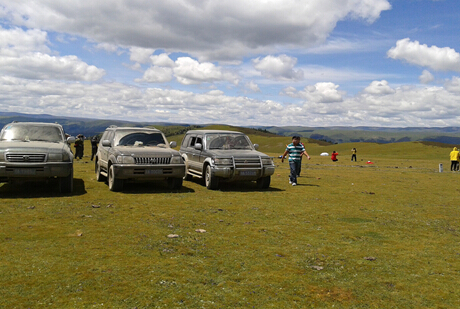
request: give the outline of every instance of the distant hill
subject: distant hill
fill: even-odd
[[[289,136],[296,135],[337,144],[344,143],[356,143],[360,142],[381,143],[388,143],[418,141],[435,142],[450,144],[460,144],[460,127],[441,127],[429,128],[417,127],[397,128],[375,127],[343,127],[339,126],[331,127],[309,127],[293,126],[279,127],[274,126],[270,127],[259,127],[262,129],[281,135]]]
[[[289,137],[293,135],[299,135],[306,138],[332,144],[368,142],[373,143],[390,143],[415,141],[443,143],[447,144],[460,145],[460,127],[447,127],[427,128],[419,127],[397,128],[375,127],[350,127],[336,126],[332,127],[274,126],[234,127],[226,125],[212,124],[193,125],[176,123],[154,122],[140,122],[113,120],[106,120],[85,118],[54,116],[46,114],[41,114],[37,115],[29,114],[5,112],[0,112],[0,124],[2,127],[6,124],[13,121],[27,121],[56,122],[62,124],[67,134],[75,135],[82,134],[88,137],[100,134],[110,125],[144,127],[155,127],[161,130],[168,136],[178,136],[184,134],[187,130],[203,127],[210,129],[222,129],[237,130],[245,133],[249,135],[255,135],[263,137],[278,136],[284,136]]]

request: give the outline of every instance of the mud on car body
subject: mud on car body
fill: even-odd
[[[59,188],[61,193],[69,193],[73,191],[73,161],[74,157],[71,151],[69,144],[75,141],[75,137],[69,137],[66,139],[64,131],[61,125],[53,123],[29,122],[13,122],[4,126],[0,133],[0,182],[8,182],[19,183],[25,181],[40,181],[56,177],[59,181]]]
[[[168,144],[165,136],[161,131],[153,128],[121,127],[111,126],[104,131],[98,146],[95,161],[95,167],[96,177],[99,182],[107,179],[110,191],[121,191],[125,181],[146,181],[160,179],[166,180],[171,189],[180,189],[182,186],[183,177],[185,173],[185,165],[178,151],[171,149],[177,145],[174,141]]]
[[[186,178],[190,178],[194,176],[204,178],[207,189],[217,189],[220,182],[256,181],[259,188],[264,189],[270,186],[271,175],[274,174],[275,167],[273,162],[273,158],[261,152],[257,151],[258,145],[253,145],[248,137],[241,132],[221,130],[192,130],[187,132],[181,144],[180,151],[186,165]]]

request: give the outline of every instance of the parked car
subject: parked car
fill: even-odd
[[[69,144],[75,141],[75,137],[69,137],[66,139],[64,131],[61,125],[53,123],[29,122],[13,122],[4,126],[0,133],[0,182],[13,182],[17,180],[29,181],[30,180],[42,180],[52,178],[58,178],[60,192],[65,193],[69,193],[73,191],[73,161],[74,157],[71,151]]]
[[[214,190],[218,188],[220,182],[256,181],[259,188],[264,189],[270,186],[271,175],[274,174],[275,168],[272,157],[258,151],[258,144],[253,145],[248,137],[241,132],[220,130],[192,130],[187,132],[181,144],[180,152],[185,161],[186,169],[186,180],[194,176],[204,178],[206,187]]]
[[[180,153],[172,148],[176,147],[176,142],[167,143],[167,140],[164,135],[160,130],[150,128],[122,127],[110,126],[103,134],[99,143],[95,159],[95,167],[96,177],[98,181],[103,181],[107,179],[110,191],[121,191],[125,181],[141,180],[144,181],[160,179],[165,179],[171,189],[180,189],[182,186],[183,178],[185,174],[185,165]]]

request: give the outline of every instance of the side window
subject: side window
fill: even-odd
[[[189,147],[194,147],[194,146],[196,142],[196,136],[192,136],[190,140],[190,144]]]
[[[182,146],[183,147],[187,147],[189,143],[190,139],[190,135],[186,135],[183,140],[182,143],[181,147]]]
[[[198,143],[202,145],[203,145],[202,138],[202,136],[197,136],[196,143]]]

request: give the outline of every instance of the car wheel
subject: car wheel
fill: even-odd
[[[257,181],[257,187],[260,189],[265,189],[269,188],[271,179],[270,175],[265,177],[259,178]]]
[[[205,173],[205,184],[207,188],[208,189],[212,190],[216,190],[218,187],[218,179],[217,177],[212,175],[211,169],[211,165],[207,165]]]
[[[95,165],[96,179],[99,183],[100,182],[107,180],[105,178],[107,177],[104,177],[101,173],[101,168],[100,164],[98,160],[96,160]]]
[[[59,180],[59,188],[61,193],[71,193],[73,190],[73,169],[72,169],[69,175],[65,177],[60,177]]]
[[[182,178],[168,178],[168,185],[169,189],[174,190],[180,190],[182,186],[183,180]]]
[[[119,191],[121,191],[123,187],[123,181],[122,179],[118,179],[116,178],[114,173],[114,169],[113,165],[111,165],[108,172],[108,181],[109,189],[116,192]]]

